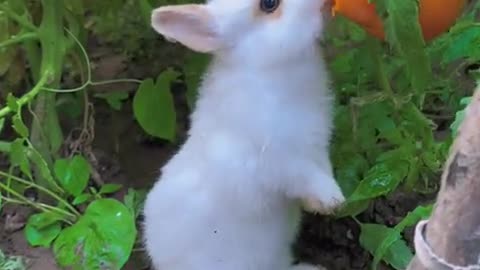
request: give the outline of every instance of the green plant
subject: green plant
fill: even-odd
[[[363,29],[339,16],[329,38],[339,52],[331,63],[339,103],[336,108],[336,133],[332,154],[338,179],[348,198],[346,206],[338,213],[338,217],[353,217],[358,221],[361,231],[360,243],[375,257],[371,266],[375,270],[381,259],[396,269],[405,269],[413,254],[400,235],[406,227],[413,226],[419,219],[428,218],[430,208],[418,207],[393,229],[381,224],[361,223],[356,217],[365,211],[375,199],[388,196],[395,191],[427,193],[433,193],[438,185],[437,179],[451,143],[453,134],[442,140],[436,139],[436,133],[453,121],[453,112],[459,110],[458,103],[463,94],[455,85],[459,70],[467,65],[478,61],[480,30],[479,25],[475,20],[478,4],[461,18],[451,30],[428,45],[422,38],[416,10],[417,1],[376,0],[378,14],[386,14],[383,18],[386,30],[386,42],[382,43],[366,35]],[[456,127],[461,119],[461,110],[452,128]],[[437,115],[444,115],[450,111],[452,116],[446,119]],[[454,74],[447,69],[454,69]]]

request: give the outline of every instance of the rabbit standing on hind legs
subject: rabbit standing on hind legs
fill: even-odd
[[[291,246],[295,239],[300,225],[302,200],[310,211],[327,213],[339,206],[345,199],[334,178],[329,158],[329,142],[332,125],[332,100],[326,68],[317,42],[323,31],[322,9],[328,0],[212,0],[204,4],[173,5],[157,8],[152,15],[152,27],[169,40],[174,40],[195,51],[214,54],[213,61],[203,79],[187,139],[181,149],[162,169],[162,176],[147,196],[144,209],[144,233],[146,250],[156,270],[308,270],[319,269],[310,265],[293,265]]]

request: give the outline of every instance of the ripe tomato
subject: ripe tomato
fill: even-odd
[[[424,39],[428,41],[436,37],[449,29],[460,15],[466,3],[466,0],[420,0],[419,5],[419,20],[423,33]],[[383,22],[376,12],[374,4],[368,2],[368,0],[334,0],[335,2],[333,9],[334,14],[338,13],[348,18],[362,26],[369,33],[381,39],[385,37],[383,26]]]

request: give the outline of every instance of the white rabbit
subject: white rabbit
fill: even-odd
[[[153,12],[152,21],[153,28],[168,39],[176,41],[195,51],[214,54],[214,59],[201,85],[188,139],[180,150],[162,169],[162,175],[147,197],[144,210],[144,238],[147,252],[156,270],[307,270],[320,269],[310,265],[292,266],[291,246],[299,229],[301,214],[301,201],[305,202],[310,210],[325,213],[332,211],[344,201],[343,195],[333,176],[328,152],[331,129],[332,98],[329,92],[329,82],[323,59],[317,41],[323,30],[322,8],[327,0],[212,0],[204,4],[177,5],[160,7]]]

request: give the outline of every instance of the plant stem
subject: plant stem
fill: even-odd
[[[63,61],[65,54],[65,39],[63,22],[64,1],[60,0],[42,0],[42,20],[38,29],[38,33],[40,41],[40,50],[41,60],[39,69],[42,74],[47,73],[51,74],[47,86],[58,87],[63,69]],[[63,136],[55,106],[56,95],[43,90],[36,99],[33,108],[34,113],[37,117],[33,120],[31,125],[30,140],[34,147],[41,155],[49,167],[53,167],[53,161],[63,140]],[[48,186],[48,182],[37,168],[34,172],[38,183],[43,186]],[[49,199],[40,197],[40,200]]]
[[[63,215],[70,217],[70,218],[74,219],[77,217],[71,213],[60,208],[40,203],[31,202],[35,204],[35,206],[31,206],[41,211],[46,212],[56,212]],[[20,205],[31,205],[25,201],[29,199],[23,198],[20,200],[6,197],[2,197],[0,194],[0,196],[5,202]],[[73,221],[67,220],[69,219],[62,218],[62,221],[66,223],[71,225]]]
[[[5,41],[0,43],[0,48],[2,48],[24,42],[24,41],[28,41],[36,39],[38,39],[38,35],[37,34],[33,32],[29,32],[21,35],[15,36]]]
[[[48,83],[49,79],[52,75],[48,73],[44,73],[37,84],[35,85],[33,89],[20,98],[18,101],[20,107],[31,101],[41,92],[43,87]],[[0,118],[2,118],[6,116],[13,111],[9,107],[5,107],[0,110]]]
[[[8,193],[13,195],[19,199],[19,200],[12,199],[7,197],[3,197],[1,194],[0,197],[8,201],[16,202],[16,203],[20,202],[23,204],[31,206],[33,208],[37,209],[41,211],[50,212],[56,211],[61,213],[62,214],[75,218],[75,216],[74,215],[59,208],[50,206],[51,207],[45,207],[46,205],[36,203],[26,198],[22,195],[0,182],[0,189],[5,189]]]
[[[0,10],[5,12],[7,16],[16,22],[23,27],[29,30],[34,32],[37,31],[37,27],[28,20],[27,20],[23,17],[19,15],[13,11],[5,4],[0,4]]]
[[[49,190],[45,188],[30,181],[28,181],[12,175],[10,175],[2,171],[0,171],[0,176],[7,177],[8,177],[15,181],[23,184],[37,189],[48,195],[67,207],[69,210],[77,216],[80,216],[80,213],[72,206],[65,200],[56,194]]]

